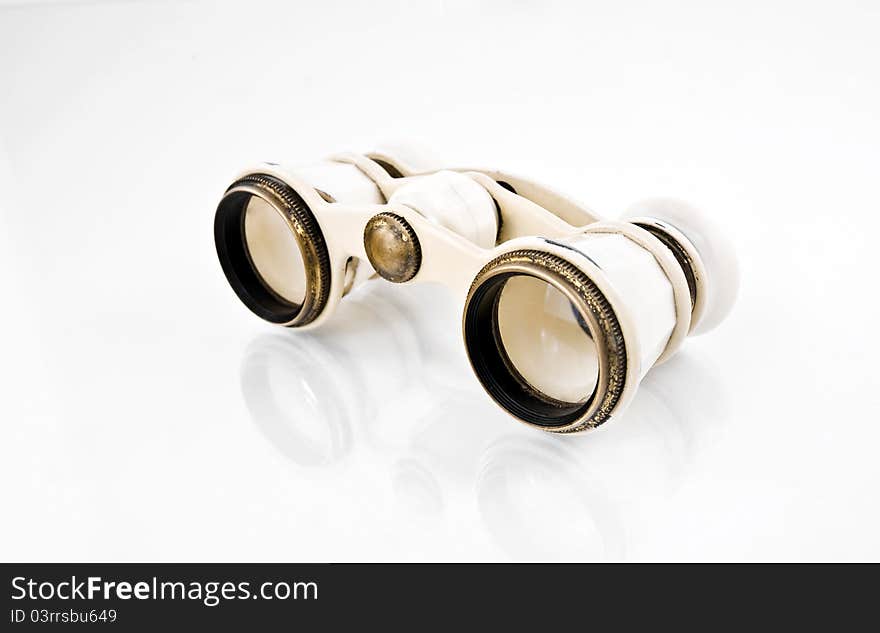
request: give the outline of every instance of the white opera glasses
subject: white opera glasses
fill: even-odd
[[[404,151],[345,154],[299,169],[267,163],[245,172],[226,190],[215,215],[215,244],[224,273],[240,299],[260,318],[287,327],[314,328],[328,320],[342,297],[358,284],[377,276],[396,283],[441,282],[463,299],[463,339],[474,373],[492,398],[515,418],[546,431],[565,433],[593,429],[623,411],[648,369],[673,355],[687,335],[706,332],[721,322],[732,308],[738,284],[736,261],[730,244],[697,209],[671,199],[647,201],[631,209],[624,221],[606,221],[562,195],[529,180],[498,171],[478,169],[439,169]]]

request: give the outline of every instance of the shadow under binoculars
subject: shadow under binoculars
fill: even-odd
[[[675,490],[687,465],[722,416],[724,408],[714,372],[682,354],[653,371],[620,423],[585,436],[568,437],[565,442],[511,426],[509,416],[486,400],[470,371],[460,343],[460,319],[441,290],[430,286],[396,287],[375,283],[347,297],[339,323],[313,332],[295,333],[284,331],[257,337],[247,349],[240,373],[245,402],[258,429],[304,475],[338,466],[357,451],[385,474],[401,509],[409,517],[437,523],[453,507],[462,512],[474,504],[487,534],[507,556],[517,560],[619,559],[626,557],[628,534],[640,525],[633,517]],[[561,304],[547,318],[581,330]]]

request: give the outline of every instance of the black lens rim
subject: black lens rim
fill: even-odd
[[[227,280],[239,298],[254,314],[269,322],[294,327],[305,325],[315,320],[327,304],[329,297],[331,273],[328,249],[315,216],[300,196],[285,182],[269,174],[255,173],[239,179],[230,186],[217,208],[214,225],[215,246],[220,263]],[[270,289],[255,269],[248,250],[244,228],[244,220],[247,203],[256,194],[284,214],[290,222],[302,256],[306,279],[306,288],[303,302],[299,304],[286,300]]]
[[[597,427],[609,419],[623,392],[627,368],[625,344],[620,324],[604,295],[586,274],[570,262],[550,253],[534,250],[520,250],[500,256],[485,266],[475,279],[466,303],[463,321],[463,330],[466,349],[474,372],[485,389],[496,402],[515,417],[529,424],[557,432],[571,432]],[[501,343],[497,323],[497,310],[501,292],[508,279],[519,275],[532,276],[553,285],[570,297],[574,297],[576,305],[587,315],[600,362],[598,380],[591,395],[583,403],[568,403],[554,400],[532,387],[515,371]]]

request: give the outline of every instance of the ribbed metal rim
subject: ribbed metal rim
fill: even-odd
[[[608,300],[586,273],[568,260],[548,252],[523,249],[500,255],[484,266],[474,279],[467,297],[463,318],[463,333],[470,362],[480,382],[494,400],[515,417],[526,423],[552,432],[563,433],[577,432],[598,427],[609,419],[623,393],[627,369],[626,349],[621,326]],[[582,403],[565,403],[552,399],[533,388],[513,369],[500,341],[497,319],[497,306],[501,291],[508,278],[517,275],[533,276],[554,286],[569,298],[587,322],[599,356],[599,374],[594,392]]]
[[[331,279],[331,269],[328,248],[315,216],[300,196],[288,185],[278,178],[268,174],[257,173],[244,176],[230,185],[218,206],[215,218],[215,241],[219,258],[227,279],[241,300],[257,315],[271,322],[291,327],[303,326],[315,320],[324,309],[329,299]],[[244,270],[245,263],[233,256],[243,250],[249,261],[246,243],[242,246],[232,240],[244,241],[244,200],[253,195],[260,197],[284,214],[294,232],[303,259],[306,281],[304,300],[300,305],[281,298],[263,281],[249,260],[250,273]]]

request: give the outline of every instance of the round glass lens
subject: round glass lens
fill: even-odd
[[[305,266],[297,239],[292,229],[277,209],[258,196],[252,196],[247,204],[244,220],[244,232],[247,249],[254,268],[267,287],[282,298],[294,304],[301,304],[305,298],[306,275]]]
[[[576,308],[561,291],[537,278],[525,275],[517,275],[506,281],[499,298],[497,313],[499,333],[507,356],[516,371],[532,387],[552,399],[568,403],[583,403],[591,396],[598,380],[598,361],[596,348],[588,329]]]

